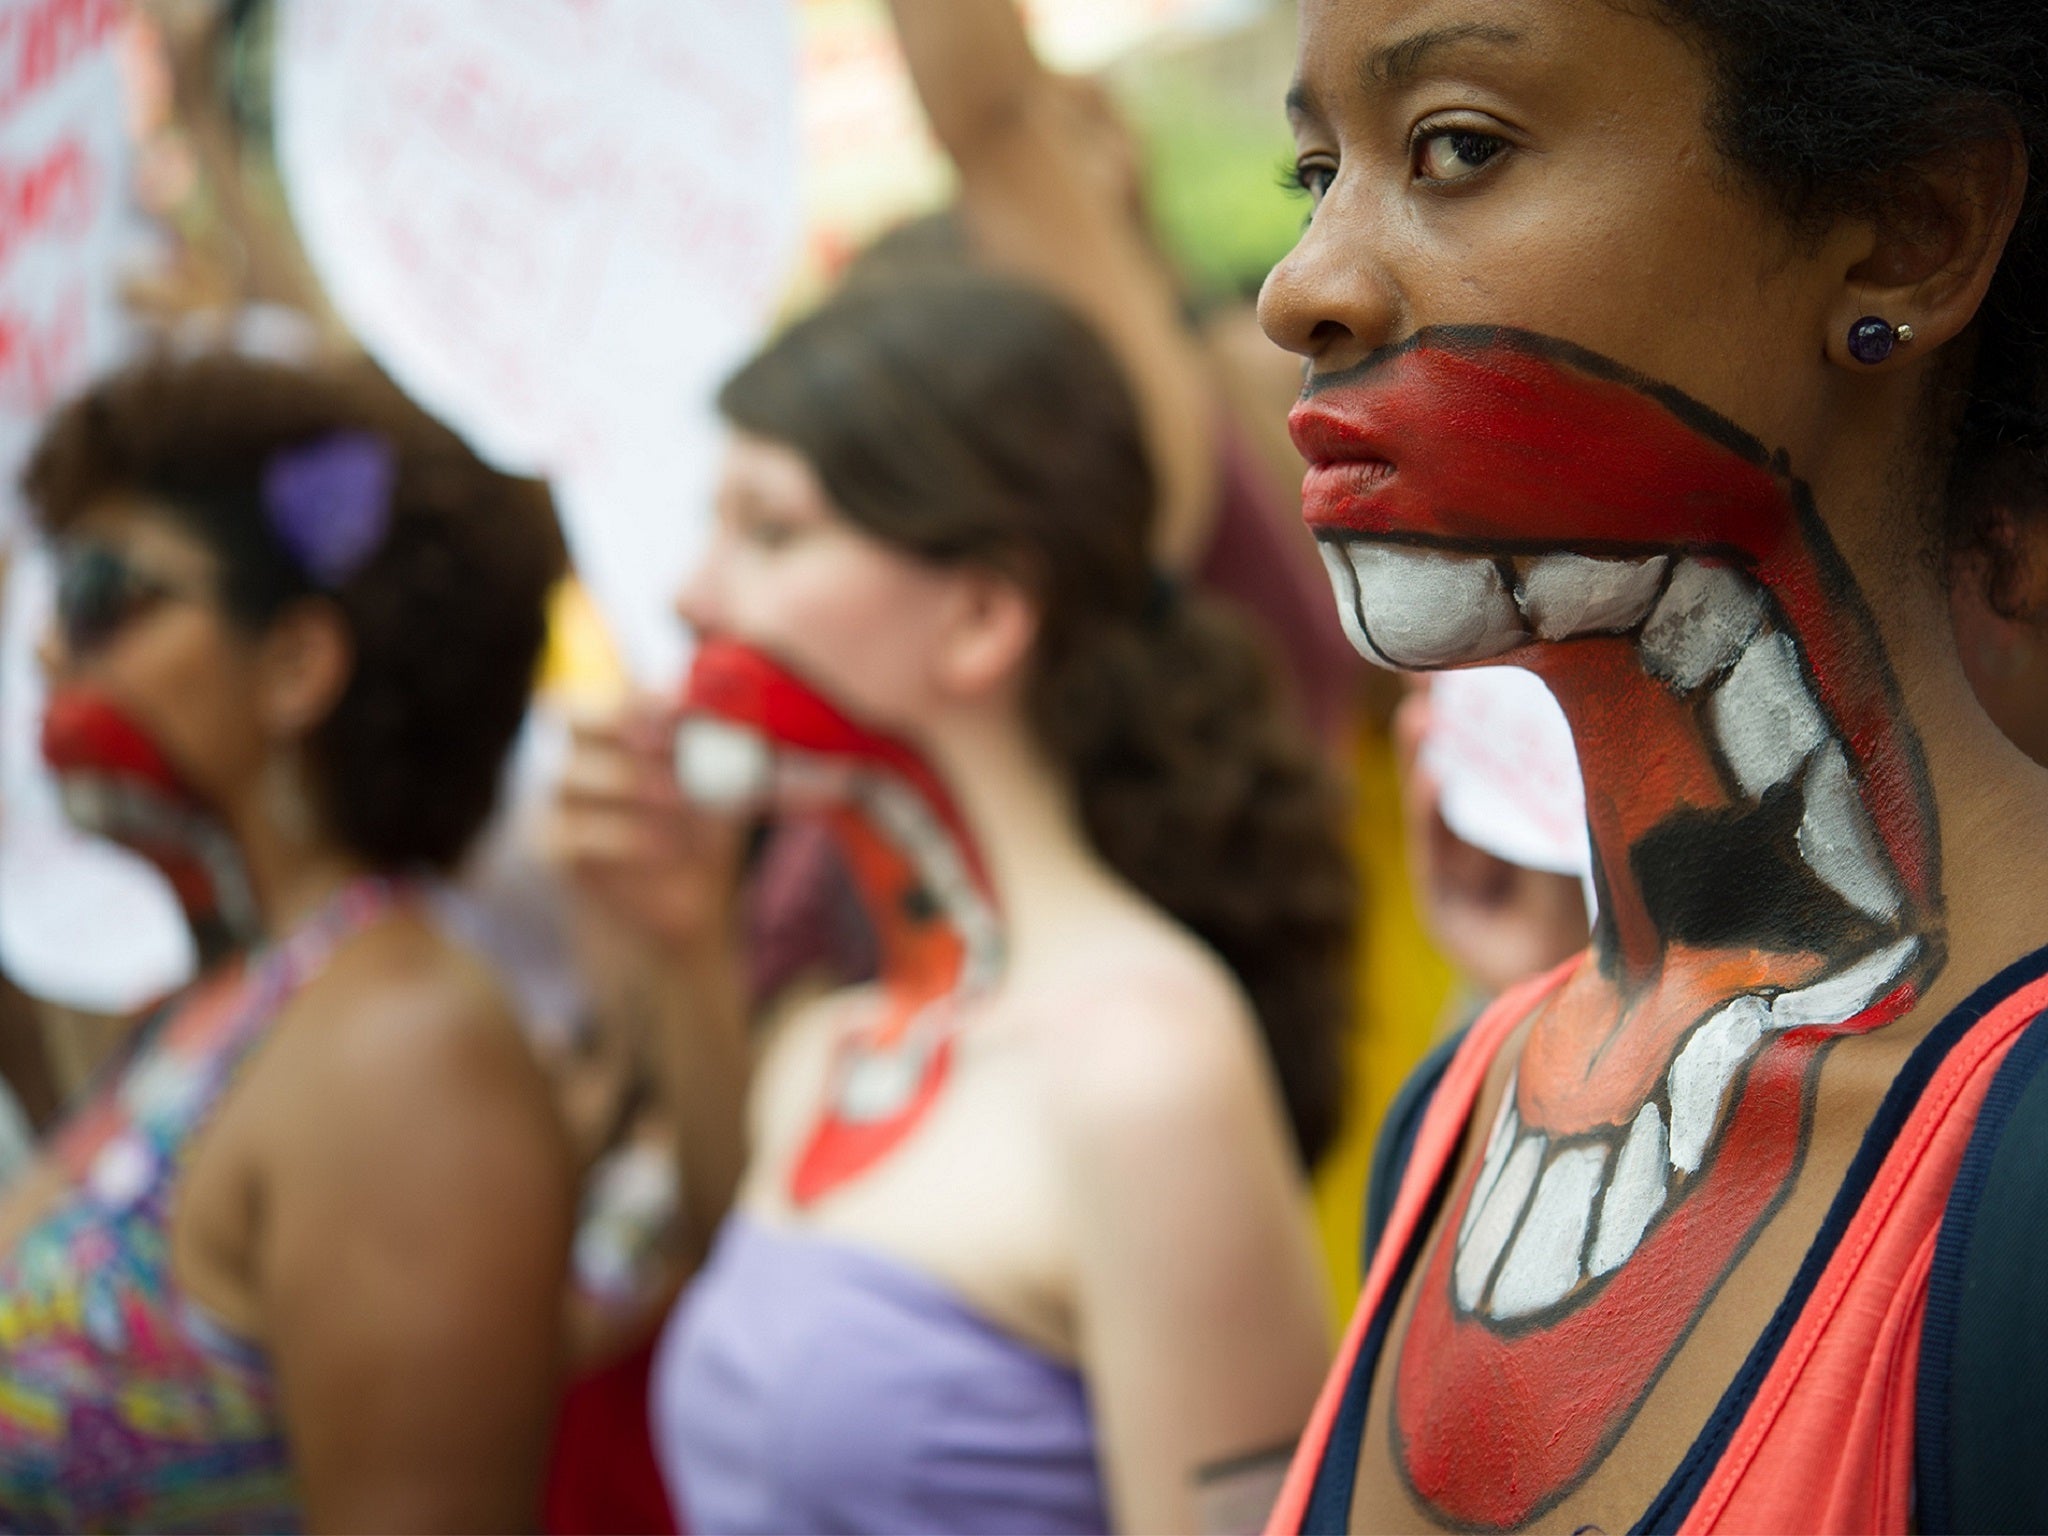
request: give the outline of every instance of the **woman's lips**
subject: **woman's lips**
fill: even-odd
[[[1395,465],[1383,459],[1368,458],[1349,461],[1331,461],[1310,466],[1303,477],[1303,517],[1311,529],[1381,535],[1395,530],[1389,517],[1374,515],[1373,499],[1395,478]]]
[[[1363,415],[1336,411],[1323,401],[1305,400],[1290,413],[1290,436],[1308,464],[1303,483],[1303,517],[1311,528],[1373,533],[1394,531],[1387,517],[1373,515],[1372,499],[1393,480],[1397,469],[1390,450]]]
[[[1392,458],[1393,446],[1379,413],[1371,409],[1371,395],[1366,384],[1353,384],[1323,393],[1312,393],[1298,402],[1290,413],[1289,430],[1298,452],[1312,465]]]

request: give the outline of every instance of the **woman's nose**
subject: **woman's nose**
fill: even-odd
[[[54,681],[70,662],[70,653],[58,624],[53,620],[45,626],[37,642],[35,655],[45,682]]]
[[[721,628],[715,555],[708,551],[678,589],[673,602],[673,610],[684,626],[698,636]]]
[[[1395,337],[1398,308],[1394,287],[1362,229],[1347,229],[1343,209],[1334,202],[1334,192],[1319,209],[1293,250],[1272,270],[1261,290],[1258,308],[1260,324],[1272,341],[1308,360],[1312,373],[1336,372],[1362,361]]]

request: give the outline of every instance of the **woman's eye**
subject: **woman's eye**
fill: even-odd
[[[794,525],[771,519],[757,518],[748,521],[743,530],[743,538],[760,548],[771,550],[781,549],[795,540],[799,531]]]
[[[1419,180],[1439,183],[1459,181],[1474,175],[1508,147],[1505,140],[1492,134],[1472,129],[1455,128],[1434,130],[1418,135],[1414,143],[1414,174]]]
[[[1283,172],[1283,183],[1291,190],[1305,195],[1314,203],[1320,203],[1334,181],[1337,168],[1326,161],[1312,160],[1298,162],[1286,167]]]

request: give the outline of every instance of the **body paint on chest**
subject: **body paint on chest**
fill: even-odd
[[[1797,1174],[1821,1058],[1829,1041],[1881,1027],[1910,1009],[1944,960],[1937,829],[1924,766],[1868,610],[1790,466],[1698,403],[1566,344],[1505,329],[1435,329],[1312,386],[1291,423],[1309,468],[1304,499],[1354,645],[1381,664],[1423,669],[1509,661],[1543,675],[1570,717],[1582,764],[1602,911],[1592,950],[1537,1016],[1475,1174],[1450,1196],[1394,1370],[1394,1458],[1416,1499],[1442,1521],[1509,1529],[1550,1510],[1600,1463]]]
[[[810,1205],[881,1162],[919,1127],[941,1098],[953,1065],[955,1031],[965,1000],[995,979],[1003,947],[992,886],[958,808],[927,762],[908,744],[853,720],[774,659],[734,641],[710,638],[695,653],[677,739],[677,772],[687,792],[706,803],[771,805],[780,811],[822,817],[840,847],[878,941],[880,1008],[838,1043],[823,1105],[791,1173],[789,1195],[798,1206]]]

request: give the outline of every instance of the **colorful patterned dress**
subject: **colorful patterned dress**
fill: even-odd
[[[233,1336],[177,1288],[170,1256],[170,1213],[187,1151],[246,1058],[300,987],[321,969],[338,944],[389,910],[395,892],[382,881],[347,886],[322,912],[277,946],[223,966],[163,1008],[140,1030],[129,1054],[56,1137],[49,1153],[68,1178],[64,1194],[0,1259],[0,1531],[287,1531],[302,1523],[271,1370],[261,1350]]]

